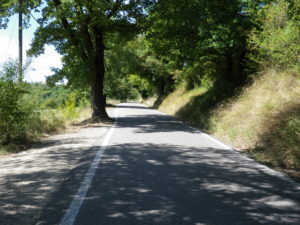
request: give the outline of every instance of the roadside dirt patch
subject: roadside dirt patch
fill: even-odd
[[[104,136],[111,124],[99,124],[96,126],[82,126],[67,130],[70,132],[50,136],[44,140],[36,144],[34,148],[24,152],[0,158],[0,225],[14,225],[19,224],[26,225],[33,224],[40,215],[40,212],[47,203],[50,197],[65,179],[64,175],[76,167],[79,161],[92,146]]]

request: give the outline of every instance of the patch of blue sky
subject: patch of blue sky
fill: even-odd
[[[51,67],[62,68],[61,57],[56,51],[53,46],[46,45],[44,54],[43,54],[33,59],[32,57],[30,66],[25,73],[25,80],[29,82],[46,82],[46,76],[50,75],[53,73],[50,69]],[[10,59],[18,59],[18,15],[13,15],[10,19],[7,29],[3,30],[4,29],[0,30],[0,64],[2,64]],[[30,22],[30,26],[23,30],[23,55],[24,63],[28,58],[25,52],[30,48],[30,44],[34,36],[34,32],[39,25],[31,16]],[[40,15],[32,13],[34,18],[38,18]]]

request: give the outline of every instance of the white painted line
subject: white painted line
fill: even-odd
[[[232,150],[234,149],[229,146],[223,143],[211,136],[205,133],[201,132],[202,135],[217,143],[222,146],[222,147],[226,149]]]
[[[273,176],[277,176],[294,185],[297,189],[298,190],[300,190],[300,184],[297,182],[293,180],[288,176],[282,173],[272,169],[267,166],[257,162],[253,159],[233,148],[225,144],[213,137],[208,134],[205,133],[198,129],[188,125],[182,121],[175,117],[159,111],[156,109],[152,109],[147,106],[143,104],[141,104],[156,112],[161,115],[173,117],[181,123],[182,123],[186,126],[204,136],[208,138],[216,143],[220,145],[225,149],[233,151],[240,155],[240,157],[244,159],[245,160],[253,162],[255,165],[256,163],[256,167],[265,173]]]
[[[297,190],[300,190],[300,184],[297,182],[293,180],[288,176],[282,173],[272,169],[267,166],[260,163],[259,163],[253,159],[233,148],[221,142],[208,134],[204,133],[198,129],[195,128],[187,125],[187,126],[203,135],[213,141],[225,148],[223,149],[231,150],[235,152],[240,155],[240,157],[244,159],[245,160],[250,161],[256,165],[255,169],[256,168],[265,173],[272,176],[276,176],[294,185]]]
[[[75,221],[77,215],[85,198],[86,195],[94,176],[100,162],[104,151],[109,142],[116,127],[117,121],[116,119],[115,122],[106,135],[104,139],[91,164],[81,184],[68,209],[64,216],[61,220],[59,224],[60,225],[73,225]],[[115,118],[117,119],[118,115],[118,109],[117,107],[115,114]]]
[[[175,118],[178,122],[183,124],[193,130],[208,138],[213,141],[222,146],[223,148],[231,150],[235,150],[233,148],[225,144],[213,137],[208,134],[207,134],[196,128],[190,126],[185,123],[177,118],[171,115],[169,115],[154,109],[152,109],[150,110],[155,110],[157,113],[162,115],[171,117]],[[150,109],[149,107],[148,108]]]

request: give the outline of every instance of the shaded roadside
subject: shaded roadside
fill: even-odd
[[[41,211],[51,196],[65,179],[67,174],[75,168],[79,167],[90,157],[94,155],[95,151],[94,145],[101,140],[110,126],[88,126],[80,127],[74,132],[64,133],[51,136],[45,140],[38,143],[37,147],[18,154],[11,155],[0,159],[0,225],[10,225],[21,224],[25,225],[33,224],[40,215]]]

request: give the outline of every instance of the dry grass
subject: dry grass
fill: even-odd
[[[108,107],[110,105],[116,105],[121,103],[121,101],[116,99],[107,99],[107,103]]]
[[[205,88],[199,88],[192,90],[188,91],[185,87],[182,86],[178,88],[173,92],[167,96],[159,107],[158,110],[170,115],[176,115],[180,109],[184,108],[187,104],[191,102],[194,98],[203,94],[206,90]]]
[[[206,129],[209,132],[238,149],[243,150],[258,161],[266,164],[275,168],[280,169],[297,178],[300,178],[300,79],[299,75],[293,72],[278,72],[275,70],[269,70],[258,74],[253,83],[242,90],[241,94],[222,103],[210,104],[214,100],[210,92],[200,88],[188,92],[183,86],[177,89],[165,98],[159,106],[159,110],[168,114],[176,116],[202,129]]]
[[[240,96],[221,106],[216,110],[211,119],[211,131],[216,135],[230,142],[239,149],[248,149],[248,152],[254,156],[258,160],[276,167],[300,169],[300,102],[299,98],[300,94],[300,80],[297,74],[290,72],[278,72],[274,70],[270,70],[262,73],[255,80],[253,84],[245,89]]]
[[[43,137],[47,135],[64,131],[67,129],[72,129],[72,125],[80,121],[85,120],[90,117],[91,113],[91,109],[89,108],[76,108],[70,111],[65,109],[47,110],[41,111],[33,114],[29,119],[26,129],[27,135],[21,140],[17,140],[13,142],[8,145],[3,146],[2,144],[0,147],[0,156],[18,152],[25,150],[30,147],[31,143],[39,140]]]
[[[142,99],[141,102],[142,103],[150,107],[153,107],[158,98],[158,96],[152,96],[154,97],[150,97],[146,99]]]

